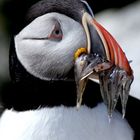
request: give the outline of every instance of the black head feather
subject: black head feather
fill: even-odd
[[[6,2],[4,8],[4,12],[7,16],[9,20],[8,19],[8,23],[10,28],[10,32],[15,35],[19,32],[27,25],[36,18],[46,13],[55,12],[61,13],[66,15],[78,21],[81,21],[81,10],[83,10],[85,6],[83,4],[80,0],[40,0],[13,0]]]

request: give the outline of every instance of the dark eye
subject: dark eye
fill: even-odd
[[[60,24],[61,23],[57,22],[56,23],[54,26],[54,28],[50,35],[48,37],[49,40],[60,41],[62,40],[63,35]]]

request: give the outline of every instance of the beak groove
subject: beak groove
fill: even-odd
[[[128,61],[126,57],[124,52],[123,51],[120,46],[111,34],[103,27],[94,19],[93,22],[93,24],[96,28],[101,38],[104,45],[105,50],[107,55],[107,60],[111,61],[113,63],[126,71],[128,75],[132,75],[132,73],[133,73]]]
[[[79,108],[82,102],[82,98],[88,79],[98,80],[100,84],[100,89],[103,100],[106,105],[108,110],[108,115],[110,119],[120,96],[121,100],[122,106],[122,111],[123,117],[125,116],[125,112],[128,98],[131,85],[133,81],[133,72],[125,55],[121,48],[117,42],[107,30],[103,27],[94,19],[87,13],[85,13],[84,12],[82,21],[85,32],[87,36],[87,52],[83,54],[80,54],[75,61],[75,79],[77,87],[77,107]]]

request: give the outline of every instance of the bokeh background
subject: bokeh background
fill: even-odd
[[[133,60],[132,61],[131,65],[134,71],[134,75],[135,77],[134,81],[132,85],[131,92],[130,94],[140,99],[140,0],[92,0],[88,0],[91,5],[92,3],[93,12],[94,10],[95,17],[116,39],[123,49],[127,56],[129,60]],[[3,86],[9,82],[9,74],[8,61],[9,49],[11,30],[11,21],[14,16],[14,9],[21,9],[17,6],[22,6],[22,3],[27,3],[32,0],[0,0],[0,90],[1,90]],[[22,18],[23,17],[19,15],[18,17]],[[24,11],[24,7],[22,7],[23,12]],[[16,16],[18,13],[15,14]]]

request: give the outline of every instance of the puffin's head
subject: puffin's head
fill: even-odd
[[[18,60],[27,72],[37,78],[44,80],[74,80],[74,78],[68,74],[72,71],[74,64],[74,54],[78,48],[86,48],[86,44],[87,40],[86,35],[84,28],[82,24],[82,17],[84,12],[87,12],[85,3],[79,0],[70,1],[69,0],[63,1],[45,0],[37,3],[30,8],[27,14],[26,19],[28,24],[14,37],[15,50]],[[73,79],[69,79],[70,76]]]
[[[100,32],[104,32],[98,23],[95,21],[93,13],[88,3],[84,0],[73,0],[71,1],[67,0],[63,1],[47,0],[42,0],[32,6],[28,11],[25,17],[25,26],[15,35],[14,40],[14,44],[15,50],[18,60],[21,64],[26,70],[28,72],[35,77],[45,80],[50,80],[69,79],[68,74],[72,69],[74,65],[74,56],[76,51],[80,48],[86,48],[85,52],[87,49],[88,53],[95,53],[100,55],[108,60],[113,60],[115,64],[119,65],[120,67],[124,67],[125,70],[131,72],[131,68],[130,68],[128,63],[124,64],[127,66],[123,66],[117,62],[119,57],[115,58],[110,58],[115,56],[114,52],[110,52],[111,48],[107,47],[103,37]],[[81,56],[81,53],[77,55]]]
[[[100,38],[95,28],[89,23],[93,18],[93,13],[90,7],[86,1],[80,0],[73,0],[71,1],[67,0],[63,1],[47,0],[43,0],[33,5],[28,11],[23,22],[25,23],[24,27],[19,30],[16,34],[14,38],[14,42],[15,54],[18,58],[13,60],[13,49],[11,49],[10,67],[12,80],[22,80],[19,78],[25,78],[21,72],[21,69],[16,68],[12,69],[14,68],[17,62],[12,61],[19,61],[18,65],[21,65],[22,69],[25,69],[28,73],[37,78],[44,80],[74,80],[73,70],[74,62],[74,56],[77,49],[90,47],[90,35],[92,35],[92,44],[98,53],[105,56],[104,48]],[[16,70],[16,73],[13,77],[13,74]]]

